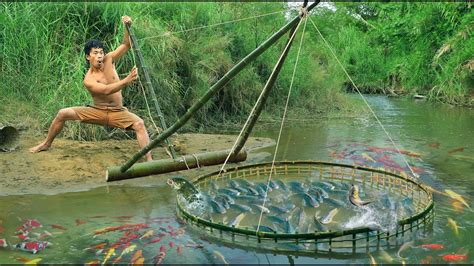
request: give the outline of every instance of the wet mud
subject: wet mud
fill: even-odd
[[[102,186],[129,184],[140,186],[150,186],[154,184],[166,182],[166,178],[179,174],[185,175],[189,179],[205,173],[218,170],[218,166],[214,166],[153,176],[107,183],[104,178],[107,167],[121,165],[127,161],[139,148],[136,140],[77,141],[57,138],[49,150],[38,153],[30,153],[27,149],[41,142],[44,138],[29,132],[21,132],[19,148],[11,152],[0,152],[0,180],[1,184],[0,195],[39,194],[54,194],[71,191],[80,191]],[[179,134],[172,139],[176,146],[178,156],[218,150],[230,149],[238,136],[229,135],[193,134]],[[244,164],[261,161],[270,154],[257,151],[260,148],[275,145],[275,141],[268,138],[249,138],[245,147],[249,153],[246,161],[239,164]],[[169,158],[163,147],[156,147],[152,152],[154,160]]]

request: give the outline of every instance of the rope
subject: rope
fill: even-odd
[[[291,94],[293,84],[294,80],[299,59],[300,53],[302,49],[303,40],[305,34],[305,30],[307,22],[307,16],[305,16],[305,21],[302,34],[301,35],[300,43],[299,45],[296,59],[290,84],[288,95],[286,101],[285,107],[283,115],[277,140],[273,158],[269,176],[268,178],[267,185],[265,192],[264,200],[262,206],[264,207],[266,202],[267,194],[273,171],[275,164],[276,156],[277,154],[282,131],[285,120]],[[259,219],[256,232],[257,231],[258,232],[261,221],[263,214],[263,207],[260,213]],[[306,13],[302,14],[306,15]]]
[[[247,125],[250,121],[250,119],[254,113],[259,101],[260,101],[263,96],[264,91],[262,90],[261,94],[260,94],[247,119],[239,134],[236,139],[236,140],[233,145],[218,174],[219,178],[223,171],[231,155],[234,151],[241,136],[242,136],[243,132]],[[285,53],[283,51],[274,67],[270,76],[275,72],[278,65],[278,63],[282,58],[284,54]],[[297,28],[293,34],[290,39],[294,36],[298,29],[301,22],[302,21],[298,22]],[[289,41],[288,43],[285,47],[284,51],[286,50],[290,43]],[[267,82],[264,87],[266,87],[269,81],[268,79]]]
[[[358,93],[362,98],[365,103],[373,115],[380,126],[383,130],[390,141],[402,158],[404,162],[408,167],[414,177],[418,178],[420,176],[419,175],[415,173],[406,159],[403,155],[400,150],[391,137],[377,116],[373,110],[352,79],[338,58],[332,48],[323,36],[316,25],[313,21],[311,17],[309,17],[311,22],[322,39],[340,66],[355,88]]]
[[[170,31],[163,34],[154,36],[146,37],[139,39],[140,40],[150,39],[155,38],[169,36],[172,34],[181,33],[198,30],[206,28],[213,27],[226,24],[233,23],[246,20],[262,17],[271,15],[284,12],[287,11],[286,9],[274,12],[273,12],[250,17],[237,19],[229,21],[214,24],[203,26],[201,26],[189,29],[179,31],[171,32]]]
[[[191,154],[196,160],[197,166],[198,168],[202,168],[201,167],[199,163],[199,161],[196,155],[195,154]]]
[[[187,170],[191,170],[190,169],[186,161],[186,159],[184,155],[182,157],[185,164],[187,168]]]

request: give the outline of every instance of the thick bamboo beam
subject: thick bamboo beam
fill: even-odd
[[[151,96],[154,104],[155,110],[159,118],[159,123],[163,130],[167,130],[167,126],[162,112],[158,102],[150,77],[146,68],[145,62],[139,47],[134,33],[130,25],[131,24],[125,24],[129,34],[131,41],[133,51],[135,55],[137,65],[140,77],[143,77],[144,81],[142,83]],[[176,158],[176,153],[173,146],[167,137],[165,140],[164,140],[173,158]]]
[[[288,23],[243,59],[228,72],[218,81],[202,96],[200,100],[190,107],[186,113],[176,122],[169,128],[165,130],[156,138],[138,152],[128,161],[120,167],[120,171],[123,172],[127,171],[131,166],[148,152],[155,147],[162,141],[170,136],[180,128],[214,95],[222,89],[224,85],[240,72],[247,65],[265,51],[301,20],[301,13]],[[318,0],[310,5],[307,9],[308,12],[314,8],[320,1]]]
[[[217,151],[184,156],[174,159],[167,159],[141,163],[137,163],[125,172],[121,172],[119,167],[112,167],[107,170],[106,175],[106,181],[115,181],[140,177],[171,172],[196,168],[206,166],[222,164],[225,160],[230,151],[228,149],[223,151]],[[245,150],[243,150],[235,156],[230,157],[229,162],[240,162],[246,160],[247,154]]]

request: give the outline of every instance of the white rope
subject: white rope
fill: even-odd
[[[203,26],[201,26],[189,29],[178,31],[172,32],[170,31],[163,34],[154,36],[146,37],[139,39],[140,40],[150,39],[155,38],[169,36],[172,34],[181,33],[198,30],[206,28],[218,26],[226,24],[233,23],[246,20],[267,16],[280,13],[287,11],[286,9],[274,12],[273,12],[250,17],[237,19],[229,21],[214,24]]]
[[[201,168],[201,167],[199,163],[198,157],[194,154],[191,154],[195,159],[196,160],[197,168]]]
[[[295,63],[292,76],[290,85],[283,115],[277,140],[273,158],[269,176],[268,178],[267,185],[265,192],[264,200],[262,206],[264,207],[266,202],[267,194],[273,171],[278,150],[279,145],[281,137],[281,135],[287,112],[293,84],[294,80],[299,59],[300,53],[302,49],[303,40],[305,34],[305,30],[307,21],[307,16],[305,16],[305,21],[302,34],[301,33],[301,38]],[[263,207],[262,209],[259,218],[259,219],[256,232],[257,231],[258,232],[263,214]]]
[[[264,92],[264,90],[262,90],[261,94],[260,94],[247,119],[231,149],[220,170],[218,174],[218,176],[220,176],[224,169],[231,155],[234,151],[241,136],[242,136],[243,132],[247,125],[250,121],[250,119],[254,113],[258,104],[263,96]],[[270,76],[275,72],[279,62],[281,61],[284,55],[284,53],[282,53],[274,67]],[[295,34],[301,22],[301,19],[298,23],[297,28],[291,37],[292,39]],[[283,51],[285,51],[291,42],[288,42]],[[264,87],[266,87],[270,81],[270,79],[268,79]]]
[[[311,17],[309,17],[311,22],[326,45],[340,66],[355,88],[358,93],[362,98],[365,103],[375,118],[378,123],[385,133],[394,147],[410,170],[413,176],[418,178],[420,176],[419,175],[415,173],[403,154],[402,154],[400,150],[391,137],[379,119],[373,110],[352,79],[338,58],[330,45],[323,36],[316,25],[313,21]]]
[[[185,164],[187,168],[187,170],[191,170],[190,169],[186,161],[186,159],[184,155],[182,157]]]

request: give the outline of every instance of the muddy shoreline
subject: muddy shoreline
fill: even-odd
[[[1,184],[0,195],[45,194],[54,194],[88,190],[95,187],[121,185],[146,186],[164,185],[168,176],[183,175],[188,178],[193,178],[203,174],[218,170],[219,166],[214,166],[171,173],[114,182],[105,182],[105,175],[106,169],[111,166],[121,165],[139,150],[136,140],[76,141],[58,138],[54,142],[50,150],[34,154],[30,153],[28,149],[40,142],[43,138],[30,132],[21,132],[19,148],[11,152],[0,152],[0,180]],[[177,155],[192,154],[217,150],[230,149],[238,136],[232,135],[200,134],[181,134],[174,137],[173,141],[177,144]],[[269,153],[257,151],[261,148],[275,145],[275,141],[267,138],[249,138],[245,146],[248,152],[247,160],[238,164],[246,164],[260,162],[268,158]],[[163,147],[158,147],[151,151],[155,160],[169,158]]]

